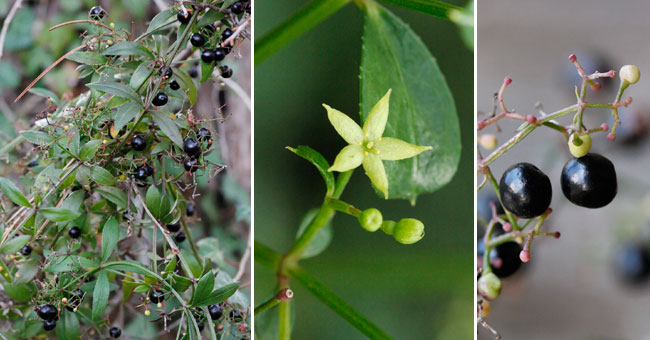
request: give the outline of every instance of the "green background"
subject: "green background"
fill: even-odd
[[[454,96],[460,120],[463,150],[459,170],[451,183],[438,192],[420,197],[415,208],[406,201],[385,201],[377,196],[362,171],[356,171],[342,199],[361,208],[378,207],[388,220],[411,216],[425,222],[426,237],[410,247],[399,244],[391,237],[380,232],[372,234],[363,230],[353,218],[339,213],[333,220],[334,236],[331,246],[319,256],[301,262],[304,268],[396,339],[473,339],[474,295],[473,234],[473,54],[463,44],[454,24],[418,12],[387,6],[405,21],[424,41],[438,61]],[[363,17],[356,5],[350,4],[328,19],[255,68],[254,175],[255,201],[254,210],[255,240],[282,252],[288,251],[304,212],[320,204],[325,191],[321,178],[313,166],[286,150],[285,146],[308,145],[321,152],[331,162],[345,143],[332,128],[321,104],[326,103],[359,120],[359,70]],[[322,304],[306,290],[294,283],[296,316],[293,335],[294,339],[364,339],[362,335]],[[255,35],[257,39],[304,5],[304,0],[258,1],[255,5]],[[255,306],[264,301],[274,291],[275,275],[270,269],[255,264]]]

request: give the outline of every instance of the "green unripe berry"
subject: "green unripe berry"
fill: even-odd
[[[363,211],[361,215],[358,218],[360,224],[364,229],[368,231],[373,232],[377,230],[382,226],[383,218],[381,212],[377,209],[371,208]]]
[[[490,272],[490,273],[485,274],[479,279],[478,284],[478,291],[481,296],[488,300],[493,300],[497,298],[500,294],[502,288],[502,284],[500,280],[494,273]]]
[[[592,145],[592,140],[589,134],[579,135],[577,139],[575,133],[570,136],[568,144],[570,152],[574,157],[579,158],[584,156],[589,152]]]
[[[422,222],[416,219],[408,218],[404,218],[399,221],[395,226],[393,231],[393,235],[396,240],[400,243],[405,244],[412,244],[417,242],[424,237],[424,226]]]
[[[389,235],[393,235],[393,234],[395,227],[398,224],[394,221],[388,220],[384,221],[383,220],[381,227],[382,231],[387,234]]]
[[[640,71],[638,67],[634,65],[625,65],[620,69],[619,74],[620,78],[624,81],[626,81],[630,84],[635,84],[633,83],[639,82],[638,81],[640,77]]]

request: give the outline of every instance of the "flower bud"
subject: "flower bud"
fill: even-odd
[[[412,244],[417,242],[424,237],[424,226],[422,222],[416,219],[406,218],[399,221],[394,228],[393,233],[394,238],[399,242],[403,244]]]
[[[485,134],[478,136],[478,142],[484,149],[488,150],[492,150],[496,147],[498,142],[496,136],[492,134]]]
[[[639,81],[640,75],[640,71],[638,67],[634,65],[625,65],[619,70],[619,75],[622,80],[626,81],[630,84],[634,84]]]
[[[368,231],[373,232],[377,230],[382,226],[383,218],[381,212],[377,209],[371,208],[363,211],[361,215],[358,218],[360,224],[364,229]]]
[[[491,273],[484,274],[478,281],[478,291],[481,296],[488,300],[493,300],[497,298],[500,294],[502,288],[502,284],[500,280],[494,273],[490,272]]]
[[[575,133],[570,136],[568,144],[570,152],[574,157],[579,158],[584,156],[589,152],[592,145],[592,141],[591,136],[587,134],[581,135],[576,137]]]

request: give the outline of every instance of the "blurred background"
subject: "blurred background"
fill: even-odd
[[[473,53],[465,47],[454,24],[417,12],[386,6],[406,22],[422,39],[436,58],[454,96],[460,121],[463,151],[458,171],[452,182],[438,192],[421,196],[414,208],[406,201],[385,201],[377,196],[362,171],[356,171],[342,198],[358,206],[379,208],[387,219],[409,216],[421,219],[425,223],[426,237],[415,245],[403,246],[382,232],[368,233],[351,217],[339,213],[333,220],[334,237],[331,246],[318,256],[301,262],[304,268],[329,287],[338,295],[396,339],[472,339],[473,315],[473,233],[472,226],[473,110]],[[289,249],[303,215],[310,209],[320,205],[325,191],[321,177],[312,165],[283,148],[286,146],[308,145],[319,151],[331,162],[345,143],[333,130],[321,105],[325,103],[346,113],[358,122],[359,98],[359,70],[363,17],[356,5],[350,4],[255,68],[255,240],[283,253]],[[295,319],[293,335],[295,339],[364,339],[361,334],[296,283],[292,287],[295,291]],[[256,1],[255,8],[255,35],[257,39],[306,4],[302,0]],[[275,273],[258,263],[255,268],[255,306],[270,297],[274,289]],[[463,7],[464,2],[450,1]]]
[[[501,297],[491,304],[491,314],[485,319],[507,339],[650,339],[650,324],[647,319],[650,302],[650,283],[645,276],[637,285],[624,284],[620,271],[625,268],[643,267],[650,243],[650,220],[648,216],[650,181],[646,175],[650,162],[647,130],[650,82],[647,75],[650,70],[650,45],[644,40],[650,3],[642,0],[619,2],[590,0],[526,2],[511,0],[478,2],[477,50],[478,62],[477,91],[478,111],[491,111],[494,93],[498,91],[506,75],[514,80],[506,91],[505,101],[508,108],[526,114],[538,114],[534,104],[539,101],[549,113],[576,103],[573,87],[581,81],[567,57],[573,52],[588,72],[618,70],[625,64],[637,64],[642,72],[641,80],[625,92],[635,100],[628,108],[620,110],[623,123],[614,142],[608,141],[604,132],[593,135],[593,151],[610,159],[616,166],[619,187],[616,199],[608,206],[595,210],[578,207],[566,200],[559,186],[561,169],[570,156],[566,142],[560,133],[541,127],[492,165],[497,180],[506,168],[515,163],[525,161],[536,165],[549,176],[553,185],[552,217],[545,225],[545,231],[561,231],[561,239],[535,239],[531,253],[531,261],[512,277],[505,279]],[[605,103],[613,100],[619,83],[617,79],[605,84],[599,92],[588,91],[587,100]],[[608,110],[589,109],[584,116],[587,128],[595,128],[604,123],[613,124]],[[503,133],[496,133],[500,143],[505,142],[520,123],[502,123]],[[631,245],[642,245],[646,255],[620,257],[622,251]],[[479,325],[479,339],[493,339],[493,335]],[[572,115],[560,121],[565,124],[571,123]],[[482,132],[495,133],[494,127],[489,127]]]
[[[216,108],[222,106],[224,120],[214,123],[211,129],[219,136],[215,141],[219,147],[210,156],[211,161],[227,165],[226,170],[210,180],[207,176],[197,177],[200,196],[194,200],[197,213],[190,223],[193,238],[199,244],[199,252],[217,262],[222,272],[234,277],[248,245],[250,229],[251,151],[251,114],[245,98],[250,102],[251,82],[250,39],[233,49],[224,62],[233,69],[233,76],[228,82],[239,89],[244,98],[236,94],[232,87],[221,83],[204,82],[200,87],[195,79],[199,92],[194,114],[202,118],[212,118],[218,113]],[[175,1],[167,0],[145,1],[112,1],[50,0],[46,1],[23,1],[8,29],[0,64],[0,146],[16,137],[17,131],[28,129],[42,110],[47,106],[45,98],[27,93],[18,103],[12,103],[18,94],[47,67],[64,54],[81,43],[81,33],[91,25],[87,24],[68,25],[50,32],[49,27],[68,20],[88,19],[88,9],[100,4],[108,13],[105,23],[114,22],[117,28],[130,29],[133,20],[136,36],[145,31],[149,20],[161,11],[174,5]],[[85,90],[86,79],[80,79],[76,71],[77,63],[65,60],[47,73],[34,87],[48,88],[59,96],[75,96]],[[147,322],[140,312],[136,314],[126,328],[124,337],[150,339],[158,336],[154,323]],[[14,176],[9,173],[24,170],[31,159],[15,152],[0,164],[0,172],[4,176]],[[249,307],[250,284],[234,296],[230,301]],[[4,21],[15,0],[0,0],[0,27]],[[246,258],[240,282],[251,283],[250,258]]]

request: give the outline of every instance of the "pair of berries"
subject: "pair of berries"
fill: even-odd
[[[176,222],[171,224],[166,225],[167,230],[171,232],[172,233],[176,233],[174,237],[176,241],[176,242],[181,243],[186,240],[186,235],[183,231],[178,232],[181,228],[180,222]]]
[[[218,47],[220,48],[212,49],[206,49],[202,51],[201,56],[201,60],[206,63],[211,63],[215,61],[222,61],[230,51],[228,48],[222,47]]]
[[[617,181],[614,165],[606,158],[596,153],[590,153],[582,157],[569,160],[564,166],[561,176],[561,187],[566,198],[576,205],[588,208],[598,208],[606,206],[615,198],[617,191]],[[551,182],[545,174],[535,166],[529,163],[519,163],[512,166],[505,171],[500,181],[500,194],[503,205],[508,211],[521,218],[534,218],[544,213],[550,205],[552,194]]]
[[[137,180],[142,181],[146,181],[148,177],[153,175],[154,173],[154,169],[150,165],[146,164],[142,166],[138,168],[137,168],[134,176]]]
[[[43,328],[47,331],[53,330],[56,326],[56,323],[59,318],[57,309],[54,305],[50,304],[46,304],[39,307],[37,311],[37,315],[44,320],[43,324]]]
[[[66,307],[69,311],[76,312],[76,310],[81,303],[83,299],[84,295],[83,291],[79,289],[76,289],[72,291],[72,295],[67,304]]]
[[[184,140],[183,150],[188,156],[183,163],[185,170],[192,173],[197,171],[199,165],[198,158],[202,151],[199,143],[196,139],[192,138],[188,138]],[[198,138],[201,138],[200,134]]]

